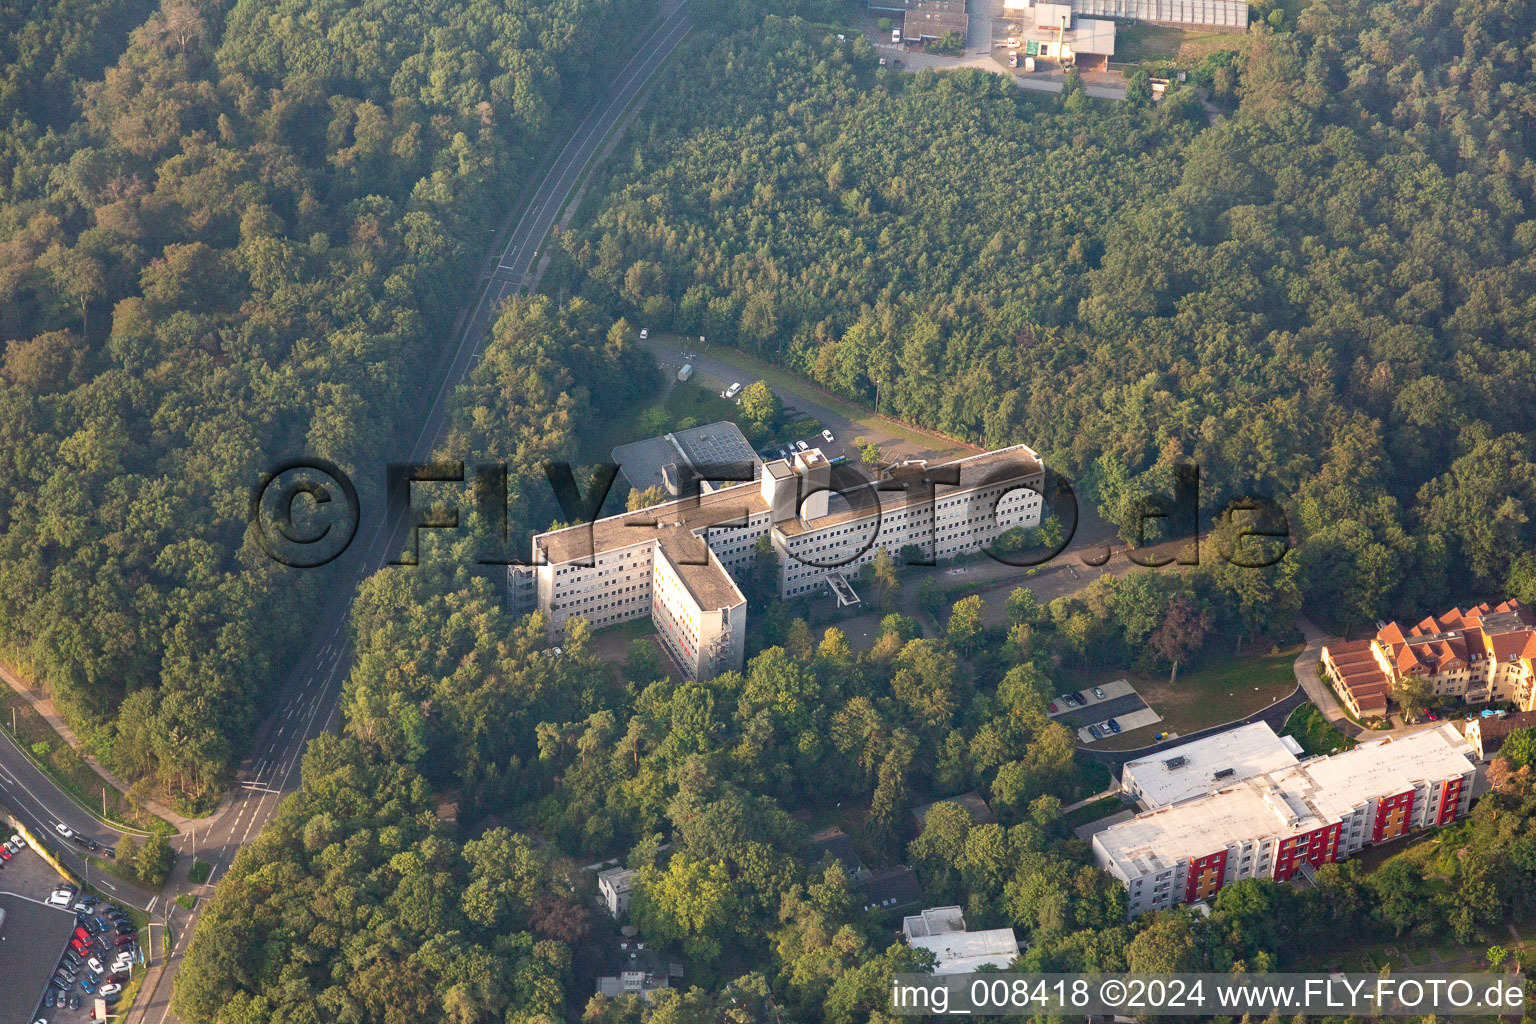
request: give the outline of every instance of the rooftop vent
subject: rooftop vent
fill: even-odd
[[[1228,768],[1220,769],[1213,774],[1213,779],[1220,780],[1231,776],[1235,774],[1235,768]]]
[[[1187,756],[1179,755],[1164,761],[1165,768],[1169,770],[1175,770],[1184,767],[1188,762]]]

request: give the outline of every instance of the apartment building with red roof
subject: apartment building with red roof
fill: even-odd
[[[1372,639],[1331,644],[1322,649],[1322,672],[1342,700],[1358,718],[1386,715],[1394,685],[1407,678],[1424,679],[1436,699],[1459,698],[1471,705],[1499,700],[1513,701],[1522,711],[1536,708],[1536,614],[1512,598],[1494,606],[1485,602],[1466,609],[1454,608],[1440,616],[1429,616],[1407,629],[1395,622],[1383,626]]]

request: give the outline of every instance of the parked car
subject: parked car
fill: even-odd
[[[641,340],[647,340],[649,335],[648,328],[642,328],[639,336]]]
[[[92,972],[100,976],[104,971],[104,966],[100,960],[93,956],[87,961],[87,965]]]
[[[1077,691],[1077,696],[1082,705],[1086,706],[1090,701],[1090,699],[1086,693],[1082,691]]]
[[[101,997],[108,997],[122,991],[122,985],[114,984],[109,983],[101,986],[98,993]]]
[[[44,1006],[51,1009],[56,1005],[56,994],[55,989],[50,986],[47,991],[44,998]]]
[[[1095,739],[1103,739],[1103,733],[1098,725],[1090,725],[1088,729],[1089,733]]]
[[[809,450],[809,445],[803,440],[795,442],[796,450],[803,453]]]
[[[11,844],[19,849],[27,847],[27,845],[23,838],[18,834],[12,834],[9,840]]]
[[[1115,719],[1112,718],[1105,721],[1112,733],[1117,734],[1121,732],[1121,727]]]
[[[0,846],[0,861],[6,861],[10,860],[13,854],[9,848]]]
[[[120,935],[115,941],[114,945],[118,947],[131,946],[136,942],[136,936],[132,935]]]
[[[1057,704],[1053,701],[1048,702],[1048,708],[1049,712],[1053,714],[1057,713],[1059,709]]]
[[[87,940],[90,938],[90,934],[88,930],[82,926],[77,926],[73,933],[73,937],[83,940]]]
[[[68,1004],[70,1009],[78,1011],[81,1007],[81,1000],[78,994],[71,992],[69,995],[69,1000]]]
[[[1093,695],[1101,700],[1105,699],[1105,693],[1101,687],[1096,686],[1092,688]]]
[[[79,986],[81,990],[88,994],[94,994],[96,990],[96,984],[92,978],[88,976],[81,979]]]
[[[823,440],[827,443],[833,443],[835,439],[831,431],[825,428],[821,433]]]
[[[724,393],[725,399],[733,399],[742,391],[743,385],[739,382],[734,382]]]

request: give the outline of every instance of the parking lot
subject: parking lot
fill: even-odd
[[[1047,712],[1054,718],[1076,729],[1079,741],[1085,745],[1117,732],[1108,724],[1112,719],[1122,733],[1161,722],[1161,716],[1150,708],[1127,680],[1122,679],[1102,684],[1096,688],[1089,688],[1056,697],[1054,703],[1056,710]],[[1078,696],[1085,702],[1075,707],[1068,703],[1068,696]],[[1093,735],[1096,727],[1101,735]]]
[[[70,945],[42,952],[47,956],[54,980],[41,1006],[36,1006],[34,1020],[45,1020],[50,1024],[73,1024],[91,1021],[96,992],[104,985],[119,985],[118,998],[140,970],[136,931],[125,909],[101,900],[83,912],[76,910],[74,932],[66,939]],[[29,846],[7,847],[14,850],[8,859],[0,858],[0,890],[45,903],[65,886],[73,891],[66,902],[77,908],[81,900],[97,900],[68,883]],[[92,969],[93,958],[100,971]]]

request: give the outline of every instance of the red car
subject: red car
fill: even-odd
[[[0,860],[8,861],[12,856],[11,852],[4,846],[0,846]]]
[[[89,931],[82,927],[78,927],[74,930],[73,937],[76,939],[83,941],[88,941],[90,937]]]
[[[1054,714],[1058,712],[1058,707],[1054,701],[1048,703],[1048,709],[1051,714]]]

